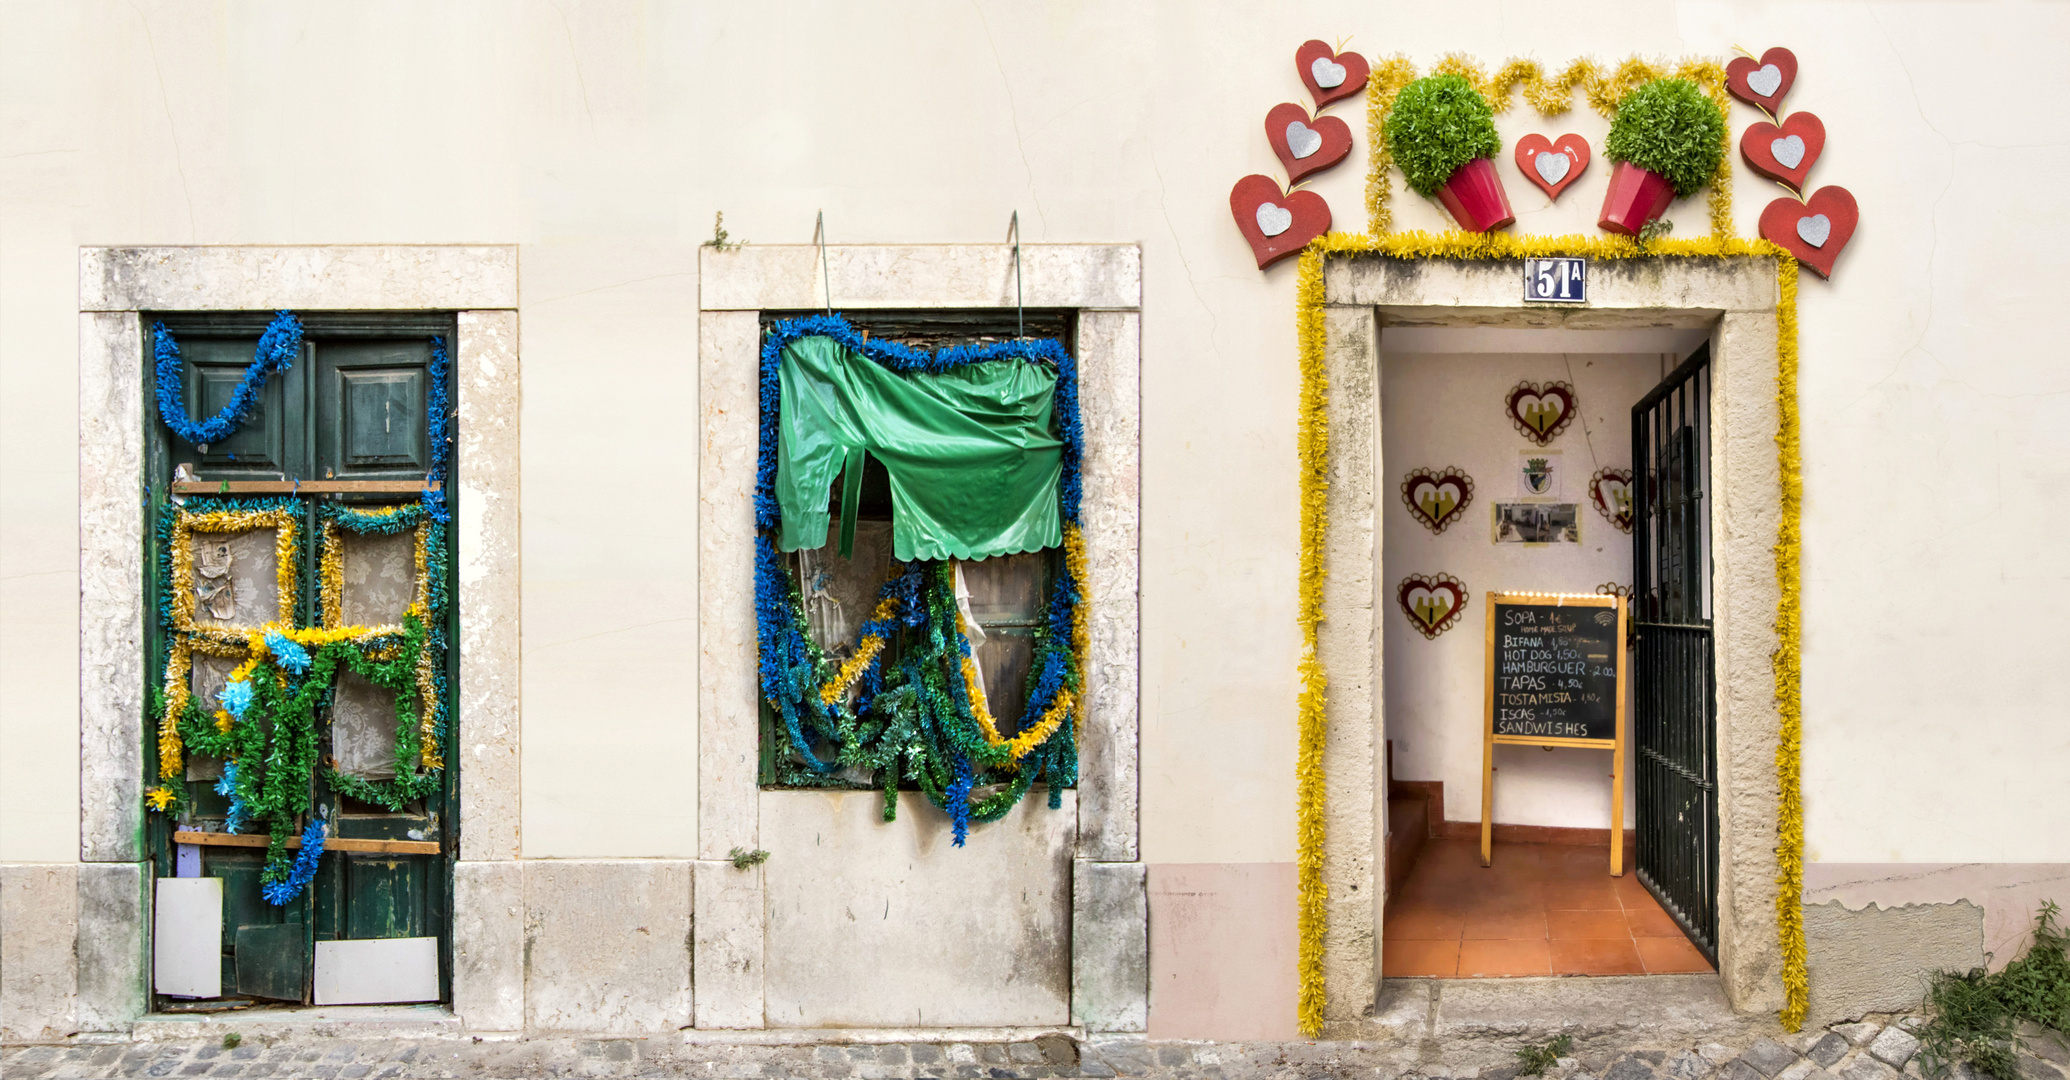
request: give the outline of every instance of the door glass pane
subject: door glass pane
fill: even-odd
[[[1048,555],[1044,552],[1028,552],[962,563],[964,582],[969,591],[972,614],[978,622],[988,626],[996,622],[1039,622],[1046,605],[1045,586]]]
[[[396,693],[376,685],[348,670],[341,670],[334,693],[332,707],[332,752],[341,773],[370,780],[392,779],[395,775]]]
[[[192,534],[194,622],[201,627],[251,630],[282,617],[277,570],[276,529],[265,528],[229,533],[196,532]]]
[[[339,600],[343,625],[372,627],[400,625],[415,596],[415,558],[416,536],[415,531],[392,534],[346,532],[342,529],[334,532],[341,549],[342,588]]]
[[[877,604],[877,594],[888,575],[893,561],[891,523],[883,520],[858,520],[851,557],[843,559],[835,543],[816,549],[801,550],[798,554],[801,593],[809,627],[815,641],[823,648],[844,658],[851,653],[859,631]]]

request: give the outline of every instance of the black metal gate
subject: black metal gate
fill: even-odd
[[[1632,761],[1636,791],[1637,875],[1711,962],[1717,959],[1718,808],[1709,496],[1710,479],[1711,376],[1708,346],[1699,349],[1633,408],[1633,623],[1636,636],[1635,722],[1632,729]]]

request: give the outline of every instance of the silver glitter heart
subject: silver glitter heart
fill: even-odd
[[[1771,143],[1771,152],[1776,161],[1788,169],[1796,169],[1804,158],[1806,146],[1801,137],[1793,134],[1786,137],[1774,139]]]
[[[1303,122],[1297,120],[1288,124],[1285,135],[1288,146],[1294,158],[1304,159],[1316,153],[1321,147],[1323,141],[1321,135]]]
[[[1797,222],[1796,230],[1800,238],[1815,248],[1822,248],[1829,238],[1831,231],[1831,222],[1828,216],[1823,214],[1815,214],[1801,219]]]
[[[1545,151],[1537,154],[1533,161],[1534,169],[1547,184],[1557,184],[1568,175],[1572,162],[1568,154],[1558,151]]]
[[[1767,64],[1747,76],[1747,85],[1757,96],[1766,97],[1773,96],[1780,86],[1783,77],[1779,67],[1773,64]]]
[[[1331,89],[1343,84],[1347,74],[1345,67],[1332,61],[1329,57],[1318,57],[1311,63],[1311,75],[1318,88]]]
[[[1291,227],[1292,219],[1291,211],[1269,202],[1260,205],[1256,212],[1256,221],[1261,232],[1268,237],[1276,236],[1285,232]]]

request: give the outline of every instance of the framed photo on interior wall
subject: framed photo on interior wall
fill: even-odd
[[[1496,502],[1493,507],[1493,543],[1500,544],[1542,545],[1559,544],[1579,544],[1581,539],[1579,503]]]

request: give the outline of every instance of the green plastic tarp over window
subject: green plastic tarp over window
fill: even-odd
[[[779,548],[786,552],[827,543],[832,483],[851,463],[860,467],[863,453],[879,459],[890,476],[894,556],[898,559],[978,559],[1059,546],[1062,538],[1059,492],[1063,452],[1053,413],[1056,373],[1046,365],[1010,359],[980,361],[937,372],[895,372],[827,336],[809,336],[792,341],[781,351],[776,496],[781,512]]]

